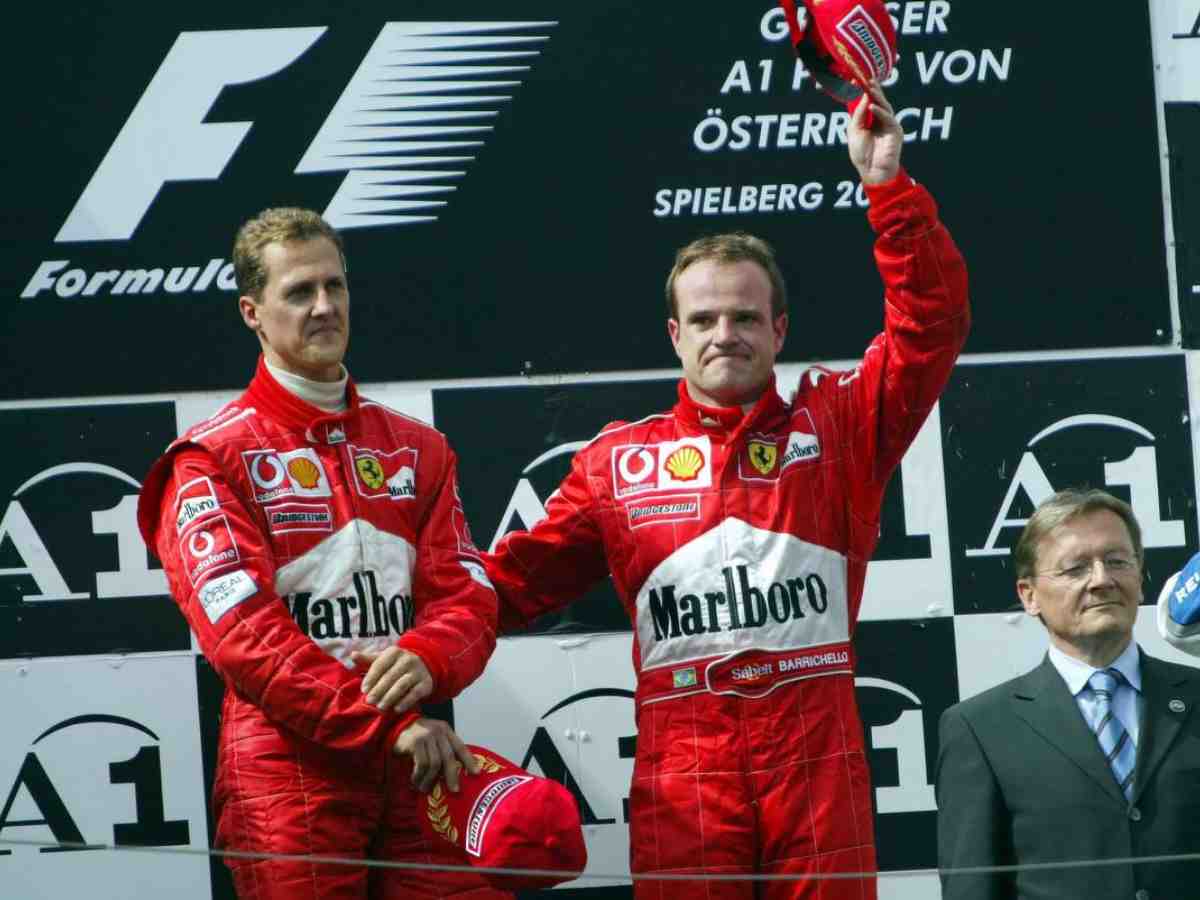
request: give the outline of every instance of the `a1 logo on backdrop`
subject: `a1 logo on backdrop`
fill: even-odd
[[[958,367],[942,402],[957,612],[998,612],[1015,608],[1011,549],[1034,508],[1056,491],[1074,486],[1106,489],[1131,505],[1142,529],[1149,578],[1153,584],[1181,567],[1196,544],[1195,491],[1184,359],[1179,356]],[[1012,398],[1001,408],[990,402],[996,395]],[[1145,591],[1151,601],[1157,589]]]
[[[0,648],[0,657],[142,649],[184,649],[190,645],[181,619],[164,597],[168,592],[164,572],[152,565],[137,527],[136,508],[141,476],[175,434],[175,409],[171,403],[26,408],[0,411],[0,438],[9,449],[8,463],[0,477]]]
[[[177,653],[125,658],[105,657],[0,661],[0,696],[5,697],[4,726],[0,733],[0,895],[37,900],[83,895],[100,900],[125,900],[133,895],[208,900],[211,896],[208,859],[199,854],[140,854],[135,865],[129,855],[105,850],[117,846],[206,848],[207,827],[194,657]]]
[[[917,621],[877,621],[860,623],[855,638],[857,660],[856,691],[868,747],[876,811],[876,825],[880,868],[889,870],[936,866],[936,806],[933,783],[937,750],[937,726],[942,712],[958,700],[954,622],[949,616]]]
[[[151,846],[185,845],[190,842],[190,827],[187,820],[167,820],[164,813],[162,764],[158,735],[143,724],[128,718],[107,714],[90,714],[71,718],[53,725],[33,740],[20,765],[0,812],[0,836],[7,829],[27,829],[45,826],[60,846],[40,846],[37,852],[50,853],[95,849],[81,830],[61,789],[55,784],[38,752],[61,756],[54,746],[62,742],[76,750],[83,746],[79,732],[88,732],[90,750],[94,750],[97,729],[104,726],[127,729],[137,734],[120,731],[113,744],[128,743],[130,738],[139,745],[130,757],[108,763],[108,782],[112,785],[133,785],[136,821],[112,823],[111,839],[112,844]],[[31,812],[16,813],[18,802],[28,800],[36,810],[37,818],[28,818]],[[92,836],[96,843],[108,843],[110,835]],[[0,856],[12,855],[13,850],[0,847]]]
[[[1172,39],[1200,39],[1200,8],[1198,8],[1193,22],[1190,29],[1191,30],[1172,33]]]

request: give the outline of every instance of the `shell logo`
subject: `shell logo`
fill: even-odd
[[[676,479],[682,481],[694,480],[704,465],[705,461],[703,454],[696,448],[692,446],[684,446],[673,452],[667,459],[664,464],[665,469]]]
[[[287,462],[287,472],[300,486],[306,489],[315,488],[320,482],[320,470],[311,460],[305,457],[297,457]]]

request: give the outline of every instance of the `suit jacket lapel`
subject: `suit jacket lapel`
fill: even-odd
[[[1183,724],[1199,701],[1196,680],[1187,674],[1177,674],[1152,657],[1141,654],[1142,700],[1142,712],[1135,768],[1133,802],[1137,801],[1178,734]],[[1176,711],[1172,706],[1178,707],[1180,702],[1184,703],[1182,710]]]
[[[1093,734],[1087,724],[1061,676],[1046,656],[1040,666],[1029,673],[1014,685],[1013,703],[1016,714],[1043,738],[1066,756],[1091,778],[1116,802],[1124,806],[1125,800]]]

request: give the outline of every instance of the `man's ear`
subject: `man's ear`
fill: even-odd
[[[669,337],[673,346],[678,356],[678,347],[680,331],[680,325],[677,319],[672,317],[667,320],[667,328]]]
[[[773,328],[775,335],[775,351],[777,355],[780,352],[783,346],[786,337],[789,321],[788,314],[785,312],[776,317],[773,322]]]
[[[1023,607],[1028,615],[1036,617],[1040,615],[1040,604],[1037,598],[1033,579],[1029,578],[1020,578],[1016,583],[1017,594]]]
[[[257,333],[261,328],[261,323],[258,314],[259,308],[255,298],[251,295],[242,294],[238,299],[238,303],[239,311],[244,322],[249,329]]]

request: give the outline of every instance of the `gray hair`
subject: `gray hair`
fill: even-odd
[[[1035,574],[1038,545],[1054,529],[1074,518],[1104,509],[1122,518],[1131,539],[1139,566],[1144,562],[1144,551],[1140,526],[1130,505],[1103,490],[1082,488],[1070,488],[1056,493],[1039,505],[1027,522],[1013,550],[1015,572],[1018,579],[1029,578]]]

